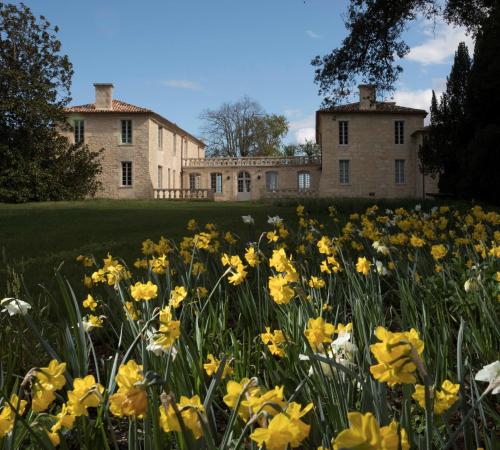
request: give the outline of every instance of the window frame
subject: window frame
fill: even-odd
[[[157,168],[157,177],[158,175],[157,183],[158,189],[163,189],[163,167],[162,165],[158,165]]]
[[[173,133],[173,150],[172,155],[175,156],[176,156],[176,150],[177,138],[177,134],[175,133]]]
[[[339,159],[339,185],[349,185],[350,183],[350,160],[348,159]]]
[[[201,189],[201,174],[199,173],[190,173],[189,176],[189,190],[192,191],[196,190]]]
[[[339,141],[338,141],[340,146],[348,146],[349,144],[349,121],[345,120],[339,120]]]
[[[398,185],[402,185],[406,184],[406,166],[405,159],[396,159],[395,162],[395,184]]]
[[[133,165],[132,161],[121,161],[121,169],[120,186],[123,187],[128,188],[133,187]],[[126,169],[126,165],[128,165],[129,169]],[[128,183],[126,182],[129,181]]]
[[[302,170],[297,172],[297,187],[299,191],[306,191],[311,189],[311,172],[306,170]],[[303,179],[302,181],[300,180]]]
[[[394,125],[395,123],[394,134],[394,139],[395,145],[404,145],[405,141],[404,135],[405,129],[405,121],[403,120],[395,120]]]
[[[163,126],[159,125],[158,126],[158,148],[159,150],[163,150]]]
[[[84,120],[82,119],[76,119],[73,121],[74,135],[74,140],[75,144],[85,143],[85,127]]]
[[[279,186],[279,175],[278,171],[267,171],[265,172],[266,180],[266,190],[269,192],[274,192],[278,190]],[[274,179],[274,183],[271,182],[272,178],[273,175]]]
[[[222,194],[223,192],[223,174],[219,172],[213,172],[211,173],[210,174],[210,182],[211,190],[216,194]]]
[[[237,192],[240,193],[250,193],[251,191],[251,176],[249,172],[244,170],[238,173],[237,178]]]
[[[133,124],[131,119],[121,119],[120,138],[121,145],[132,145],[133,143]]]

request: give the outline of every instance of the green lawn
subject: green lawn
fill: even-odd
[[[6,294],[7,267],[13,267],[16,272],[23,275],[26,287],[31,288],[41,283],[50,288],[54,283],[53,271],[63,262],[63,273],[73,282],[79,281],[82,273],[81,266],[74,261],[78,254],[92,254],[99,259],[105,256],[108,251],[130,264],[139,256],[141,242],[148,237],[156,241],[161,236],[176,240],[185,235],[187,221],[193,217],[202,225],[212,221],[222,230],[238,233],[244,242],[249,241],[248,228],[242,223],[241,216],[249,214],[254,217],[257,231],[268,230],[267,215],[279,215],[285,219],[295,217],[295,208],[298,202],[291,200],[269,203],[246,202],[242,203],[182,202],[143,200],[120,201],[116,200],[88,200],[90,201],[36,203],[17,205],[0,204],[0,247],[3,263],[0,269],[0,295]],[[377,201],[368,200],[310,200],[306,202],[306,207],[313,217],[324,221],[328,206],[334,203],[341,215],[363,210]],[[377,202],[382,208],[404,206],[411,207],[419,201],[394,200],[389,202]]]
[[[242,224],[241,215],[251,214],[255,218],[257,229],[264,229],[268,215],[279,215],[285,218],[293,216],[295,208],[291,203],[283,206],[260,203],[235,203],[95,200],[91,201],[11,205],[0,205],[0,228],[2,259],[0,295],[4,294],[7,264],[24,275],[26,284],[31,287],[39,283],[49,285],[53,269],[63,262],[63,272],[71,279],[83,272],[73,259],[80,254],[92,254],[101,259],[108,252],[121,257],[131,264],[139,256],[141,242],[148,237],[156,241],[161,235],[177,240],[186,234],[186,225],[189,219],[194,218],[202,225],[208,222],[214,222],[224,231],[229,230],[240,234],[243,239],[248,240],[248,228]]]

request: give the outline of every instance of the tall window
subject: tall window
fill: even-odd
[[[123,161],[121,164],[122,173],[121,184],[123,186],[132,186],[132,162],[128,161]]]
[[[404,121],[395,121],[395,144],[404,144]]]
[[[158,166],[158,189],[162,189],[163,187],[163,168],[162,166]]]
[[[342,184],[349,184],[350,180],[349,171],[349,160],[339,160],[339,183]]]
[[[174,132],[173,135],[173,156],[177,155],[176,154],[176,150],[177,136]]]
[[[298,172],[298,189],[301,190],[305,190],[310,189],[310,172],[306,171],[302,171]]]
[[[162,126],[158,126],[158,147],[159,149],[163,149],[163,128]]]
[[[211,189],[216,193],[222,193],[222,173],[211,173]]]
[[[238,192],[241,193],[246,192],[250,192],[251,188],[251,178],[249,173],[245,171],[241,172],[239,172],[237,181],[238,187]]]
[[[398,184],[404,184],[405,182],[405,160],[402,160],[399,159],[395,160],[395,183]]]
[[[202,188],[201,187],[201,175],[197,173],[194,173],[189,175],[190,190],[194,190]]]
[[[172,177],[172,188],[176,188],[176,170],[173,170]]]
[[[170,188],[171,188],[171,170],[172,169],[168,168],[168,178],[167,183],[168,183],[167,187]]]
[[[348,145],[348,121],[339,121],[339,144],[342,145]]]
[[[82,120],[75,120],[74,123],[74,139],[75,143],[80,143],[84,142],[84,121]]]
[[[270,172],[266,172],[266,187],[268,191],[276,191],[278,188],[278,172],[274,171],[268,171]]]
[[[132,144],[132,120],[121,120],[121,143],[124,144]]]

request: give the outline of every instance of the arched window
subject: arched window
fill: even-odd
[[[306,190],[310,189],[310,172],[308,171],[302,171],[298,172],[298,189],[301,190]]]
[[[201,175],[198,173],[193,173],[189,175],[189,186],[190,190],[194,190],[202,188],[201,187]]]
[[[238,180],[238,192],[241,193],[246,192],[250,192],[251,186],[251,178],[249,173],[245,171],[241,171],[243,172],[239,172],[237,182]]]

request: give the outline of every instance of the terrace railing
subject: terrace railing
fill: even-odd
[[[198,158],[187,158],[183,159],[183,167],[188,168],[217,167],[248,167],[271,166],[296,166],[321,165],[321,156],[315,156],[310,157],[306,156],[292,156],[290,157],[220,157]]]
[[[264,198],[311,198],[318,197],[319,191],[315,189],[307,189],[287,188],[270,191],[264,188],[261,192],[261,197]]]
[[[154,199],[159,199],[182,200],[186,199],[209,200],[214,200],[214,192],[210,189],[187,189],[165,188],[159,189],[154,189]]]

